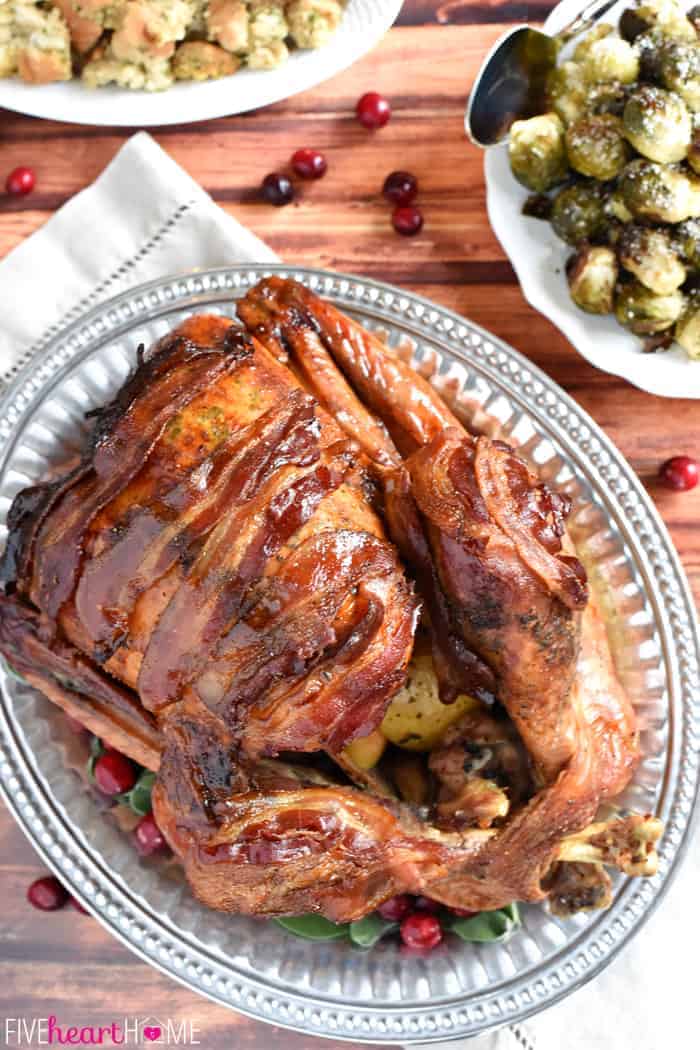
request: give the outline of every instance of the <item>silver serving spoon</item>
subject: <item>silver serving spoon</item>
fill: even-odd
[[[562,46],[574,37],[588,29],[615,4],[618,0],[591,0],[575,19],[554,36],[528,26],[514,27],[498,40],[485,59],[477,75],[470,95],[465,118],[465,127],[468,135],[476,145],[486,147],[497,143],[506,137],[513,122],[543,112],[545,108],[545,83],[547,74],[555,64],[558,53]]]

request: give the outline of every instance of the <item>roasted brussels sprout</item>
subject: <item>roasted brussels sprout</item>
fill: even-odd
[[[589,85],[586,107],[586,111],[592,114],[610,114],[617,117],[622,117],[629,92],[629,87],[616,82],[611,82],[594,85]]]
[[[626,84],[632,83],[639,77],[639,57],[633,46],[618,36],[609,35],[595,41],[590,44],[581,62],[585,79],[592,84],[615,82]]]
[[[634,217],[631,211],[627,208],[620,190],[615,190],[606,197],[604,206],[606,215],[612,219],[624,224],[632,221]]]
[[[571,298],[578,307],[587,312],[595,314],[610,314],[613,308],[614,293],[618,275],[618,265],[614,251],[607,247],[584,245],[568,260],[566,270]]]
[[[623,230],[617,242],[617,251],[620,264],[650,290],[660,295],[667,295],[677,290],[684,282],[687,276],[685,268],[672,241],[670,231],[629,224]]]
[[[642,85],[631,94],[624,108],[623,120],[626,138],[638,152],[652,160],[661,163],[676,163],[684,158],[690,145],[692,136],[692,121],[685,103],[676,95],[652,85]]]
[[[509,158],[512,171],[518,180],[529,189],[539,192],[548,190],[564,180],[568,172],[564,136],[564,127],[557,113],[548,113],[525,120],[515,122],[511,127],[509,143]]]
[[[607,23],[598,22],[591,30],[584,35],[575,48],[573,55],[573,61],[577,63],[582,63],[587,60],[591,48],[597,41],[609,37],[613,32],[613,26]]]
[[[685,301],[681,292],[675,291],[667,295],[657,295],[635,279],[619,287],[615,300],[615,316],[619,323],[638,335],[651,335],[668,330],[675,324],[684,309]]]
[[[558,236],[568,244],[576,245],[594,238],[604,227],[606,220],[602,193],[597,184],[581,182],[564,188],[556,196],[552,204],[551,224]]]
[[[664,47],[669,41],[658,29],[652,29],[640,35],[634,43],[640,60],[640,69],[639,80],[645,82],[660,82],[661,76],[661,57]]]
[[[691,24],[695,29],[696,33],[700,35],[700,5],[694,5],[687,13],[687,17]]]
[[[661,50],[659,58],[659,74],[661,81],[666,88],[680,96],[691,111],[700,113],[700,44],[674,41],[669,41]]]
[[[692,170],[698,174],[700,174],[700,130],[696,130],[693,135],[687,155],[687,161]]]
[[[697,293],[689,297],[684,310],[677,322],[674,331],[675,339],[686,352],[691,359],[700,360],[700,297]]]
[[[619,185],[624,203],[635,217],[664,223],[676,223],[700,215],[700,182],[676,166],[667,166],[639,159],[628,164],[620,177]]]
[[[547,77],[546,86],[546,98],[548,107],[558,115],[565,125],[570,124],[583,114],[586,109],[590,88],[585,79],[580,64],[571,61],[567,61],[552,69]]]
[[[620,31],[626,40],[638,40],[640,34],[650,29],[658,29],[666,38],[692,41],[695,37],[695,30],[682,5],[675,0],[644,0],[624,13],[620,20]]]
[[[690,270],[700,271],[700,219],[694,217],[677,226],[674,231],[674,243],[679,254]]]
[[[623,170],[628,159],[628,149],[624,136],[624,129],[620,119],[610,114],[583,116],[568,127],[565,138],[567,154],[570,166],[580,174],[604,181],[614,178]]]

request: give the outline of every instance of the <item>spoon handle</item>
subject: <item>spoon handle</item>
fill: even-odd
[[[616,4],[617,0],[592,0],[577,16],[576,18],[556,34],[556,39],[563,45],[575,36],[586,30]]]

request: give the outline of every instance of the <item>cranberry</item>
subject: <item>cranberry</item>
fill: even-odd
[[[407,205],[413,202],[417,194],[418,186],[416,177],[410,173],[403,171],[394,171],[387,176],[384,182],[382,191],[385,199],[398,205]]]
[[[407,916],[413,909],[413,903],[411,898],[406,894],[400,894],[389,899],[379,906],[377,910],[380,916],[388,921],[399,922]]]
[[[408,206],[400,206],[395,209],[392,215],[392,221],[395,231],[404,236],[413,236],[421,231],[423,224],[423,216],[417,207],[410,205]]]
[[[415,901],[415,910],[425,913],[437,913],[442,907],[440,903],[424,896],[418,896]]]
[[[69,895],[64,887],[55,876],[45,876],[34,881],[29,887],[26,897],[32,906],[40,910],[47,911],[58,910],[66,904]]]
[[[84,914],[90,914],[88,911],[76,897],[70,897],[70,903],[73,908],[77,911]]]
[[[156,822],[152,813],[149,813],[141,819],[136,828],[134,834],[137,847],[140,853],[145,856],[149,855],[166,846],[166,841]]]
[[[286,175],[277,172],[273,172],[264,177],[262,184],[262,197],[269,203],[279,207],[291,203],[294,198],[294,189],[292,183]]]
[[[36,179],[34,171],[30,167],[21,166],[13,170],[7,177],[5,187],[7,193],[14,196],[23,196],[31,193],[35,186]]]
[[[400,935],[404,944],[410,948],[425,949],[431,949],[437,946],[442,940],[443,934],[440,922],[434,915],[423,913],[415,913],[404,918],[400,927]]]
[[[686,491],[695,487],[700,479],[700,465],[696,459],[682,455],[673,457],[663,463],[659,471],[659,477],[662,483],[670,489],[677,491]]]
[[[303,178],[310,179],[317,179],[322,177],[326,173],[327,167],[327,162],[325,156],[319,151],[308,148],[303,148],[296,151],[291,158],[291,163],[294,171]]]
[[[449,909],[451,913],[459,917],[464,918],[470,918],[477,914],[477,912],[472,910],[454,907]]]
[[[137,773],[135,767],[129,759],[117,751],[110,750],[103,753],[96,761],[94,767],[94,778],[97,786],[104,794],[112,796],[128,792],[134,785],[137,779]]]
[[[391,107],[387,99],[376,92],[368,92],[359,99],[356,105],[356,116],[360,123],[365,127],[372,130],[380,128],[387,124],[391,116]]]

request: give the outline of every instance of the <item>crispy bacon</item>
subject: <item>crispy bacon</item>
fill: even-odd
[[[85,477],[81,470],[53,508],[59,511],[45,518],[35,537],[36,552],[31,598],[50,618],[56,618],[62,606],[70,597],[77,581],[86,530],[97,513],[126,486],[139,470],[174,413],[188,404],[220,375],[238,367],[252,352],[249,338],[238,329],[225,325],[215,329],[212,343],[202,345],[180,335],[168,336],[124,387],[113,403],[103,410],[97,418],[90,445],[90,472]]]

